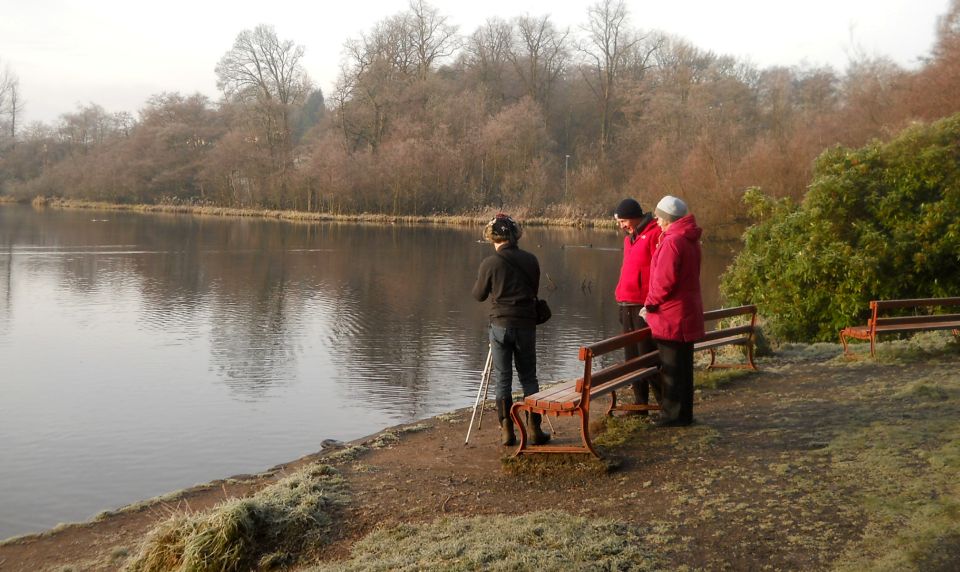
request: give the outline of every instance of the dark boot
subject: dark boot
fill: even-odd
[[[528,424],[532,432],[532,436],[531,443],[534,445],[542,445],[547,443],[550,441],[551,435],[541,430],[541,414],[534,413],[530,413],[528,417]]]
[[[512,446],[516,444],[516,439],[514,431],[514,424],[510,414],[510,410],[512,403],[510,399],[499,399],[496,401],[497,407],[497,412],[501,430],[501,445],[506,446]]]
[[[634,404],[641,405],[645,405],[649,403],[649,383],[645,380],[632,383],[632,387],[634,398]],[[633,413],[637,415],[644,416],[648,416],[648,411],[634,411]]]

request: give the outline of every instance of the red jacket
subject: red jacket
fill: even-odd
[[[694,215],[688,215],[672,223],[662,235],[651,264],[651,283],[645,302],[648,311],[646,319],[655,338],[684,342],[695,342],[705,335],[700,282],[701,249],[700,240],[702,229],[697,226]]]
[[[617,302],[643,304],[648,292],[650,280],[650,264],[662,231],[653,217],[642,229],[638,230],[635,240],[631,241],[631,235],[625,236],[624,241],[623,260],[619,279],[615,292]]]

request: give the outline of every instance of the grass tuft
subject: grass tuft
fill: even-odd
[[[252,569],[263,563],[287,561],[307,547],[323,543],[328,537],[333,515],[347,500],[342,479],[335,469],[327,465],[313,464],[247,498],[229,500],[206,512],[176,514],[150,532],[139,551],[125,569],[134,572],[146,572],[176,570],[203,572],[222,572]]]
[[[578,454],[544,454],[542,455],[524,455],[516,458],[508,456],[501,459],[501,466],[506,473],[515,476],[531,476],[555,478],[559,476],[570,477],[577,475],[604,475],[616,470],[622,463],[619,459],[611,458],[608,454],[601,459],[596,459],[592,455]]]
[[[591,439],[596,446],[608,448],[616,447],[628,443],[645,434],[652,428],[648,418],[632,415],[624,416],[605,416],[591,424],[591,435],[595,436]]]
[[[604,519],[589,519],[558,511],[542,511],[516,516],[482,516],[470,518],[444,518],[428,524],[416,525],[401,524],[377,530],[355,544],[350,561],[331,563],[315,568],[314,572],[340,571],[344,572],[438,570],[461,571],[484,570],[498,571],[515,570],[613,570],[630,571],[666,569],[656,551],[647,546],[643,533],[639,528]]]
[[[759,372],[746,369],[720,369],[708,370],[704,369],[695,371],[695,387],[699,388],[718,389],[738,380],[755,375]]]

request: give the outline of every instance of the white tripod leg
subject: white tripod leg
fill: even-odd
[[[492,348],[489,348],[487,357],[481,379],[481,382],[471,417],[464,445],[468,444],[473,425],[474,419],[477,413],[478,407],[480,408],[481,416],[480,418],[482,422],[482,406],[481,397],[485,403],[486,397],[486,390],[489,382],[490,370],[492,366]],[[478,431],[480,427],[478,422]]]

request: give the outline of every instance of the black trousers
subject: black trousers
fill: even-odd
[[[660,352],[661,364],[661,382],[662,400],[660,401],[663,419],[688,424],[693,422],[694,371],[693,366],[693,342],[680,342],[656,339],[656,344]]]
[[[639,315],[643,305],[619,305],[619,320],[624,334],[639,329],[647,327],[647,322]],[[628,360],[656,350],[657,346],[651,337],[640,343],[624,347],[624,359]],[[649,380],[645,379],[633,384],[635,403],[649,404],[649,396],[651,384]],[[654,393],[659,404],[660,400],[658,388],[654,386]]]

